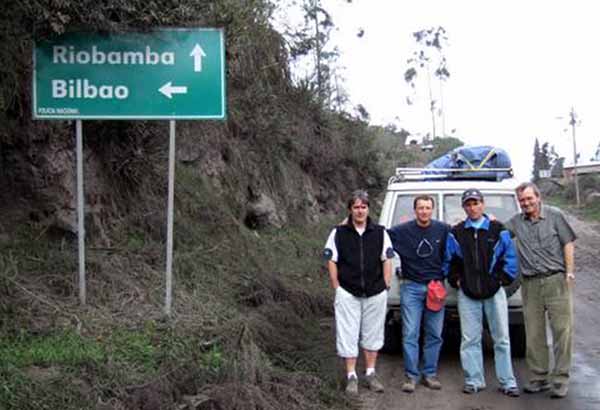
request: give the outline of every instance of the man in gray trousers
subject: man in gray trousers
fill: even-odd
[[[563,398],[567,396],[572,354],[573,324],[573,311],[572,290],[575,278],[574,269],[574,243],[576,235],[560,210],[542,203],[540,192],[536,185],[529,181],[518,186],[516,190],[522,213],[513,217],[506,225],[516,236],[517,246],[522,276],[522,292],[527,345],[526,360],[530,372],[529,383],[523,388],[526,393],[534,393],[551,390],[551,398]],[[550,369],[549,356],[546,334],[546,314],[552,335],[554,356],[554,369]]]

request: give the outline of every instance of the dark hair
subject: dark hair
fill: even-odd
[[[435,202],[432,196],[428,195],[418,195],[418,196],[414,198],[413,205],[413,210],[416,210],[417,202],[421,200],[426,201],[430,201],[432,205],[432,209],[436,208],[435,207]]]
[[[531,188],[536,196],[540,199],[541,195],[539,189],[535,183],[531,182],[524,182],[517,186],[515,190],[517,196],[522,193],[522,192],[528,188]]]
[[[367,192],[363,190],[355,190],[351,195],[347,203],[347,210],[351,210],[356,200],[360,200],[365,205],[369,206],[369,197]]]

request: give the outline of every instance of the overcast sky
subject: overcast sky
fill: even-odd
[[[600,15],[595,9],[595,1],[572,0],[568,1],[506,0],[501,1],[421,0],[408,2],[397,0],[322,0],[322,5],[332,16],[336,29],[332,40],[340,49],[346,88],[353,104],[362,104],[368,111],[374,124],[395,124],[412,132],[428,133],[432,127],[425,97],[425,83],[417,84],[421,90],[413,105],[408,105],[405,98],[412,93],[405,83],[403,75],[407,67],[406,61],[415,49],[412,33],[425,28],[443,26],[449,38],[449,46],[445,52],[451,77],[444,85],[444,98],[446,130],[456,129],[456,136],[468,144],[497,146],[510,152],[518,179],[530,178],[535,137],[554,146],[571,164],[573,150],[571,134],[568,124],[568,114],[572,105],[582,122],[577,128],[577,146],[581,162],[588,162],[600,140],[600,112],[597,101],[600,90]],[[361,38],[356,35],[362,28],[365,32]]]

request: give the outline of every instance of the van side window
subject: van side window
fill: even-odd
[[[484,193],[485,209],[485,213],[494,215],[499,222],[505,222],[518,212],[517,205],[514,194],[488,194]],[[444,213],[443,218],[446,223],[453,225],[465,219],[465,214],[460,202],[461,198],[461,194],[448,194],[444,196]]]

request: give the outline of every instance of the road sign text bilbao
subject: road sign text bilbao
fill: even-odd
[[[86,79],[75,79],[63,80],[60,79],[56,80],[52,80],[52,98],[69,98],[76,99],[83,98],[92,99],[96,98],[109,99],[113,98],[120,99],[126,99],[129,95],[129,89],[123,85],[111,86],[113,85],[96,85],[92,84]]]

